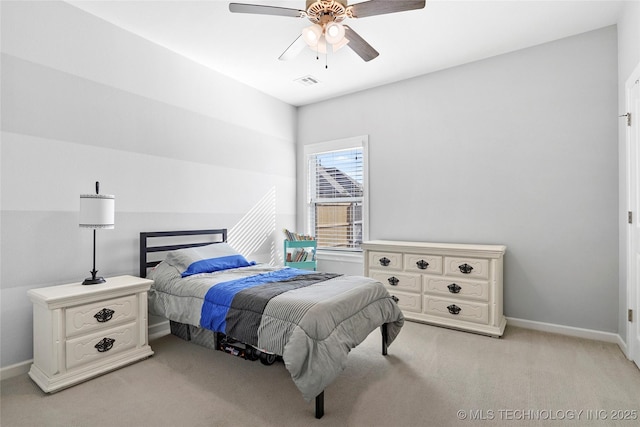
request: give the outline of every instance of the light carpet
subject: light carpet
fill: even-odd
[[[378,330],[349,354],[348,365],[342,375],[325,390],[325,417],[314,419],[314,403],[304,401],[281,362],[267,366],[204,348],[169,335],[151,341],[152,357],[51,395],[44,394],[26,374],[1,381],[0,422],[3,427],[38,426],[93,427],[110,426],[448,426],[617,425],[630,427],[640,425],[640,370],[626,358],[615,344],[569,337],[508,326],[503,338],[498,339],[406,321],[405,326],[385,357],[381,355],[381,339]]]

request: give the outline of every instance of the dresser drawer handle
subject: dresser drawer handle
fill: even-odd
[[[107,322],[112,319],[112,317],[115,312],[116,311],[106,308],[104,308],[98,312],[93,316],[97,321],[97,322],[102,323]]]
[[[454,283],[451,284],[447,286],[447,287],[450,293],[454,293],[455,294],[459,293],[462,288],[458,285]]]
[[[98,351],[99,352],[106,352],[112,349],[115,339],[105,337],[99,342],[94,346]]]
[[[399,298],[394,295],[391,295],[392,300],[397,303],[399,302]]]
[[[399,282],[399,279],[393,276],[389,278],[388,277],[388,281],[391,286],[397,286]]]
[[[447,308],[450,313],[450,314],[457,315],[461,312],[462,309],[454,304],[450,305]]]
[[[429,265],[429,263],[423,260],[420,260],[416,262],[416,264],[418,268],[424,270],[425,268],[426,270]]]
[[[466,274],[470,274],[473,269],[473,267],[472,266],[465,263],[463,264],[458,266],[458,269],[459,267],[461,273]]]
[[[384,257],[380,259],[379,260],[380,265],[387,267],[390,263],[390,259]]]

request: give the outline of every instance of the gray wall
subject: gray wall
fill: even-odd
[[[511,317],[609,332],[618,331],[618,207],[617,38],[614,26],[355,94],[299,108],[298,141],[300,145],[364,134],[369,134],[370,190],[370,239],[505,244],[508,248],[505,260],[505,314]],[[331,116],[335,111],[348,112],[348,120],[331,120],[331,126],[317,126],[317,117]],[[303,188],[298,188],[298,196],[301,201]]]
[[[101,192],[116,196],[116,229],[97,231],[97,266],[100,275],[137,274],[139,231],[223,227],[230,229],[230,242],[253,260],[281,262],[282,227],[295,227],[295,108],[269,97],[62,2],[2,2],[1,135],[0,285],[1,367],[32,359],[32,311],[27,289],[84,280],[91,268],[92,232],[78,227],[79,194],[94,192],[94,181],[101,181]]]

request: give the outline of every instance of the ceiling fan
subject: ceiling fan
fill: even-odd
[[[341,23],[348,18],[361,18],[424,8],[426,1],[381,1],[371,0],[351,5],[347,5],[347,0],[306,0],[306,9],[304,10],[272,6],[237,3],[229,3],[229,12],[283,16],[308,19],[312,25],[303,29],[301,34],[283,53],[278,59],[287,60],[293,58],[307,46],[319,53],[326,53],[329,44],[334,52],[347,45],[366,62],[378,57],[379,53],[350,27]]]

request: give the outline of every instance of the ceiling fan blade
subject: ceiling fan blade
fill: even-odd
[[[271,6],[236,3],[229,3],[229,9],[231,13],[244,13],[255,14],[272,15],[294,17],[302,17],[305,12],[297,9],[286,8]]]
[[[349,47],[365,61],[367,62],[377,57],[379,53],[350,27],[346,25],[343,25],[346,31],[345,36],[349,42],[347,45]]]
[[[301,34],[281,55],[278,59],[281,60],[288,60],[292,59],[298,55],[302,50],[304,50],[307,45]]]
[[[421,9],[425,7],[427,1],[382,1],[370,0],[350,6],[354,18],[361,18],[371,16],[393,13],[412,10]]]

